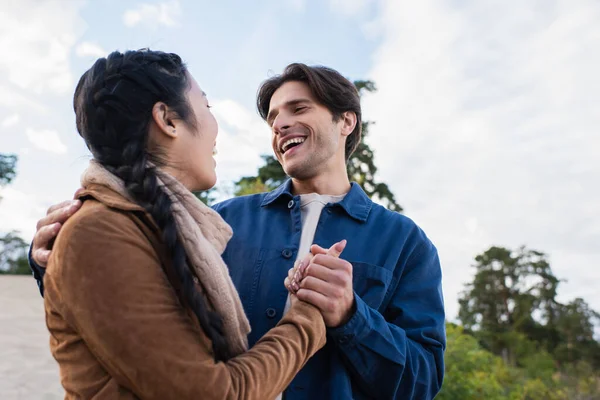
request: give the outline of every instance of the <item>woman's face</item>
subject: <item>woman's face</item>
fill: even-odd
[[[171,173],[189,189],[193,191],[208,190],[216,184],[216,162],[213,157],[215,150],[218,125],[216,120],[212,113],[206,95],[190,74],[190,88],[186,95],[192,112],[191,118],[195,118],[196,124],[191,126],[180,120],[174,121],[174,128],[176,132],[167,149]]]

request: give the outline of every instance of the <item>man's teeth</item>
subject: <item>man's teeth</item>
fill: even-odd
[[[217,149],[215,146],[212,151],[212,155],[214,156],[217,155],[218,151],[217,153]]]
[[[305,140],[305,138],[294,138],[284,142],[284,143],[282,147],[282,152],[286,152],[290,145],[295,144],[300,144],[304,142]]]

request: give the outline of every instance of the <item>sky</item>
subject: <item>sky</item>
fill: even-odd
[[[90,155],[75,128],[71,97],[78,78],[96,59],[116,50],[147,48],[178,53],[208,96],[220,126],[217,161],[218,185],[222,189],[241,176],[253,175],[261,164],[261,154],[271,154],[269,130],[255,111],[255,96],[259,83],[294,61],[331,66],[350,79],[372,79],[379,90],[363,98],[363,119],[373,121],[367,140],[374,150],[379,179],[389,185],[408,216],[421,226],[439,250],[443,271],[444,294],[449,321],[456,317],[458,295],[474,274],[474,257],[493,245],[515,249],[522,245],[546,253],[555,274],[560,278],[559,301],[582,297],[600,312],[600,296],[594,294],[600,278],[600,82],[600,4],[597,0],[505,1],[306,0],[214,1],[21,0],[1,2],[0,24],[0,152],[19,155],[17,178],[0,192],[0,232],[18,230],[27,241],[32,238],[36,223],[50,205],[72,197]]]

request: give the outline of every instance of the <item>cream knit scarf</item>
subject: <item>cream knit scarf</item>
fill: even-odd
[[[235,355],[242,353],[248,349],[247,335],[250,331],[250,326],[243,309],[239,295],[233,284],[227,268],[221,256],[232,234],[232,229],[217,212],[204,204],[177,180],[156,167],[158,182],[161,187],[172,199],[172,211],[177,227],[179,237],[182,242],[189,260],[191,272],[199,281],[205,296],[215,310],[222,318],[225,337],[231,349]],[[123,181],[93,160],[80,179],[83,189],[92,184],[99,184],[107,187],[129,200],[135,203],[126,191]]]

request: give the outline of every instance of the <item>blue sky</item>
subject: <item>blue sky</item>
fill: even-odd
[[[99,57],[111,51],[147,47],[179,53],[209,97],[220,125],[218,165],[219,183],[222,187],[240,176],[253,174],[261,162],[260,155],[270,153],[269,130],[255,113],[254,98],[259,82],[294,61],[332,66],[351,79],[373,79],[380,90],[364,99],[364,118],[376,121],[368,140],[375,151],[380,179],[389,184],[408,215],[421,225],[439,249],[444,270],[444,286],[449,318],[456,316],[458,291],[472,277],[472,257],[493,244],[515,248],[523,244],[548,253],[556,275],[567,280],[558,293],[563,301],[580,295],[600,311],[600,300],[595,292],[600,274],[600,138],[600,52],[600,3],[594,0],[541,2],[486,2],[378,0],[193,1],[175,0],[115,1],[20,1],[2,5],[0,24],[0,152],[16,152],[20,157],[17,180],[1,191],[0,231],[18,229],[29,241],[39,218],[50,204],[71,197],[90,156],[74,128],[71,98],[77,78]]]

